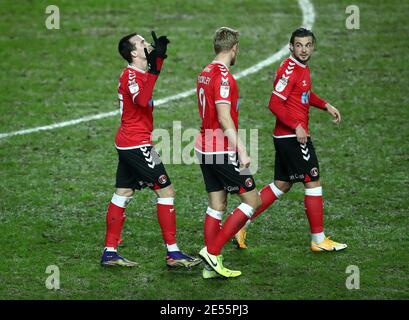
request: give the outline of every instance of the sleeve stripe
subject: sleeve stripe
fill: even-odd
[[[279,97],[284,100],[287,100],[287,97],[284,96],[275,91],[273,91],[273,94],[277,95]]]
[[[231,101],[225,100],[217,100],[216,99],[215,104],[227,104],[231,105]]]

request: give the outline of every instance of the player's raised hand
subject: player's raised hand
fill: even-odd
[[[154,47],[157,52],[159,57],[163,58],[161,59],[166,59],[167,57],[166,53],[167,49],[167,46],[170,42],[167,36],[160,36],[159,39],[156,35],[155,31],[152,31],[151,34],[152,34],[153,42],[152,46]]]
[[[296,128],[295,130],[296,134],[297,140],[300,144],[305,144],[307,141],[308,136],[305,130],[300,123]]]
[[[327,112],[331,114],[334,118],[333,122],[337,124],[339,124],[341,121],[341,116],[339,111],[334,107],[330,104],[328,103],[326,104]]]
[[[145,57],[146,57],[148,65],[148,72],[154,74],[158,75],[160,72],[160,71],[157,65],[157,60],[158,54],[156,50],[155,49],[149,52],[148,51],[145,47],[144,49]]]

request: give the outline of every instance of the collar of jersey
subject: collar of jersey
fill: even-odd
[[[137,67],[130,64],[128,64],[128,68],[130,68],[136,71],[143,73],[145,73],[145,71]]]
[[[228,71],[229,69],[223,62],[216,60],[215,60],[211,62],[213,63],[211,64],[220,64],[224,66]]]
[[[296,60],[291,54],[289,58],[298,65],[302,67],[302,68],[306,68],[306,65],[301,63],[297,60]]]

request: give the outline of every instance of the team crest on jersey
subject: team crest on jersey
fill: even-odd
[[[223,98],[227,98],[229,96],[230,86],[228,85],[224,85],[220,86],[220,96]]]
[[[284,90],[288,83],[288,79],[283,76],[282,76],[278,82],[277,83],[275,87],[275,91],[280,93],[280,92],[284,91]]]

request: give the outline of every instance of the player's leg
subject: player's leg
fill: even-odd
[[[308,138],[306,145],[300,145],[302,153],[299,162],[305,165],[303,176],[305,191],[304,201],[305,211],[309,222],[311,235],[311,250],[315,252],[324,251],[338,251],[346,248],[348,245],[335,242],[326,237],[324,233],[323,216],[324,212],[323,207],[323,197],[322,188],[319,179],[319,164],[315,149],[310,138]],[[297,166],[301,169],[301,164]]]
[[[345,249],[348,245],[336,242],[325,236],[324,231],[323,216],[324,212],[323,207],[323,200],[322,187],[319,181],[312,181],[310,182],[304,183],[305,188],[305,192],[304,203],[306,213],[309,222],[311,235],[311,250],[315,252],[330,251],[339,251]]]
[[[252,218],[247,221],[244,227],[237,232],[233,240],[233,241],[239,249],[246,249],[247,247],[246,241],[247,235],[247,230],[252,222],[286,192],[290,190],[292,186],[292,182],[290,180],[288,172],[287,163],[283,154],[284,151],[282,145],[283,141],[278,139],[274,139],[275,153],[274,181],[261,189],[259,193],[261,201],[261,205],[260,206],[253,215]]]
[[[225,190],[219,190],[221,191],[208,192],[208,206],[206,212],[204,223],[204,242],[207,247],[211,246],[215,239],[221,228],[223,215],[226,209],[227,203],[227,194]]]
[[[166,261],[166,265],[171,268],[174,267],[183,267],[190,268],[200,263],[201,259],[189,256],[183,253],[178,247],[176,239],[176,210],[174,206],[175,191],[167,174],[164,166],[155,150],[148,148],[143,155],[147,155],[149,153],[148,158],[153,158],[155,162],[155,166],[146,166],[141,171],[141,175],[146,183],[149,183],[157,196],[157,217],[161,230],[163,239],[167,249]]]
[[[237,160],[237,155],[229,155],[225,154],[222,161],[216,161],[209,164],[201,162],[201,167],[209,197],[209,208],[213,206],[224,211],[226,204],[226,191],[232,193],[246,193],[252,191],[253,199],[249,196],[248,201],[253,207],[257,207],[259,199],[257,191],[253,191],[255,187],[254,179],[249,175],[240,175],[239,164]],[[221,254],[221,250],[226,242],[239,230],[249,217],[246,214],[243,218],[243,211],[250,215],[254,210],[249,211],[250,205],[243,202],[239,207],[241,210],[236,209],[227,219],[221,229],[219,229],[222,211],[212,217],[209,215],[213,212],[207,212],[207,221],[212,221],[213,232],[204,232],[208,235],[207,246],[200,251],[200,254],[210,267],[214,269],[216,272],[225,277],[238,277],[242,272],[228,269],[223,266],[223,258]]]
[[[122,231],[126,216],[125,213],[126,208],[131,201],[134,193],[134,183],[135,185],[134,177],[130,169],[124,162],[119,160],[116,176],[116,189],[110,202],[107,209],[106,220],[106,226],[105,245],[104,252],[101,259],[101,266],[119,266],[132,267],[136,265],[136,263],[128,260],[120,256],[117,252],[117,246],[122,241],[121,236]]]
[[[256,218],[268,208],[278,199],[285,193],[286,193],[292,188],[292,183],[287,181],[275,180],[271,183],[262,188],[263,189],[259,191],[259,195],[261,200],[261,204],[260,206],[253,215],[239,231],[234,235],[233,241],[239,249],[247,249],[246,239],[247,237],[247,231],[249,227]]]
[[[211,246],[215,239],[221,228],[223,215],[226,209],[227,203],[227,194],[222,185],[220,185],[217,181],[212,183],[209,180],[210,171],[208,172],[206,182],[207,180],[206,186],[207,190],[216,190],[222,188],[221,190],[217,191],[212,191],[208,193],[208,208],[207,206],[204,222],[204,241],[206,247]],[[205,263],[202,273],[203,278],[207,279],[220,277],[219,273],[216,272],[212,267]],[[211,183],[213,186],[212,188]]]

